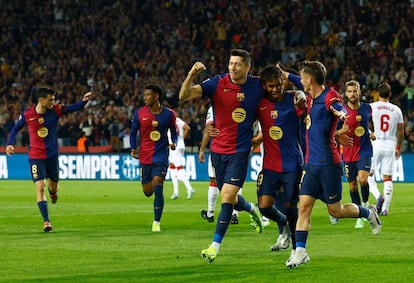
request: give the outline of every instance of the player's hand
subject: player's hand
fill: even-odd
[[[294,100],[294,104],[296,108],[304,108],[306,105],[306,96],[304,92],[300,90],[295,90],[293,91],[295,95]]]
[[[207,124],[206,126],[207,132],[209,136],[209,137],[213,138],[218,136],[219,134],[219,130],[216,128],[215,128],[213,124]]]
[[[169,147],[172,149],[170,150],[175,150],[176,148],[176,144],[169,144]]]
[[[341,133],[343,134],[336,135],[336,139],[339,143],[345,147],[352,147],[353,145],[353,138],[349,136],[345,133]]]
[[[205,65],[201,62],[196,62],[192,67],[189,73],[189,74],[193,76],[201,73],[206,70],[206,69]]]
[[[204,151],[200,151],[198,157],[198,159],[200,163],[204,163],[205,161],[205,155]]]
[[[283,70],[278,62],[276,65],[276,67],[281,71],[282,75],[282,79],[284,80],[288,80],[289,73]]]
[[[134,158],[139,159],[139,155],[137,151],[138,150],[132,149],[131,148],[131,152],[130,155]]]
[[[6,154],[10,156],[15,153],[15,150],[14,146],[10,145],[7,145],[6,150]]]
[[[84,94],[82,101],[88,101],[92,98],[93,94],[92,92],[88,92]]]
[[[251,152],[252,152],[258,147],[259,147],[262,142],[263,138],[263,135],[261,131],[257,134],[257,135],[252,138],[251,143]]]
[[[369,134],[369,138],[373,141],[377,140],[376,139],[376,136],[374,132],[372,132]]]

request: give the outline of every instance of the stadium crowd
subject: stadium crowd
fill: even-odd
[[[280,62],[282,66],[297,69],[304,59],[320,60],[328,69],[328,84],[343,93],[344,82],[353,79],[359,81],[362,87],[364,101],[371,102],[377,99],[376,88],[381,81],[392,85],[393,102],[400,106],[404,114],[406,127],[403,151],[414,152],[414,1],[322,0],[290,0],[272,1],[226,0],[206,1],[184,0],[55,0],[51,1],[31,0],[6,1],[0,1],[0,26],[1,34],[0,57],[0,147],[5,145],[7,136],[23,109],[32,104],[33,89],[40,84],[47,84],[58,90],[57,103],[72,104],[88,89],[94,90],[94,97],[85,110],[62,118],[59,123],[58,138],[60,145],[76,145],[76,140],[83,131],[87,135],[90,146],[112,144],[115,152],[129,148],[129,128],[133,109],[143,105],[142,95],[144,86],[150,82],[162,85],[165,93],[164,103],[177,111],[177,115],[190,125],[192,131],[185,144],[197,152],[201,141],[205,115],[209,102],[201,99],[189,102],[178,102],[178,92],[190,66],[197,60],[204,62],[207,67],[204,78],[227,71],[229,48],[243,48],[251,53],[254,59],[252,73],[257,75],[264,66]],[[17,145],[28,146],[27,131],[21,131]]]

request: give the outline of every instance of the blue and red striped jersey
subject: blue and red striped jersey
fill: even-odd
[[[168,162],[169,150],[169,140],[167,134],[168,130],[170,130],[172,143],[177,143],[177,134],[175,125],[176,123],[176,114],[173,110],[163,106],[161,112],[158,114],[153,114],[150,110],[148,106],[143,106],[134,112],[131,124],[131,132],[130,139],[131,149],[137,149],[137,134],[139,130],[139,159],[141,164],[151,164],[161,162]]]
[[[349,136],[353,138],[353,147],[343,147],[343,160],[346,162],[354,162],[366,157],[372,157],[373,153],[372,145],[369,136],[369,122],[371,118],[372,112],[370,105],[361,102],[359,109],[352,109],[345,105],[345,109],[348,111],[348,116],[345,123],[349,126]],[[340,128],[342,125],[341,121],[337,127]]]
[[[27,124],[29,136],[29,159],[44,159],[58,156],[57,127],[59,118],[64,114],[80,110],[86,105],[87,101],[80,101],[74,104],[66,106],[61,104],[54,104],[51,109],[42,114],[37,113],[35,109],[35,105],[22,112],[16,124],[9,135],[8,146],[13,144],[17,134],[20,129],[21,129]]]
[[[266,98],[262,99],[257,110],[258,116],[262,129],[264,150],[263,163],[263,169],[265,169],[280,173],[291,172],[296,172],[302,169],[303,161],[303,156],[300,144],[300,133],[299,126],[302,122],[298,115],[294,105],[294,94],[286,93],[282,101],[274,103]]]
[[[343,101],[341,95],[332,88],[327,88],[317,97],[312,99],[308,99],[307,107],[308,109],[308,115],[306,119],[306,126],[307,130],[306,135],[306,150],[305,163],[312,165],[316,165],[321,166],[331,164],[338,164],[342,162],[337,143],[335,139],[336,131],[338,122],[338,118],[333,113],[330,109],[331,105],[338,109],[343,107]]]
[[[206,80],[201,83],[203,96],[211,98],[214,115],[214,125],[220,131],[218,136],[212,139],[211,147],[211,151],[221,154],[232,154],[238,152],[249,152],[253,135],[253,131],[252,127],[257,117],[256,112],[257,107],[263,94],[263,90],[260,77],[248,76],[246,83],[242,85],[238,85],[231,82],[229,74],[222,74]]]

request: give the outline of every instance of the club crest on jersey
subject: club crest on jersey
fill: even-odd
[[[159,121],[156,120],[152,121],[152,125],[153,127],[157,127],[158,126],[158,122]]]
[[[245,99],[245,94],[243,93],[237,93],[237,100],[240,101],[244,101]]]
[[[357,115],[356,117],[356,121],[359,122],[361,122],[362,118],[362,116],[361,115]]]
[[[44,118],[43,117],[39,117],[38,120],[39,123],[42,124],[44,123]]]
[[[276,119],[278,116],[278,111],[277,110],[273,110],[270,112],[270,116],[272,119]]]

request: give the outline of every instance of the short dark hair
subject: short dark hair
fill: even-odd
[[[159,96],[159,100],[160,102],[163,98],[163,91],[161,87],[157,85],[147,85],[143,88],[146,90],[150,90],[158,94]]]
[[[53,95],[56,96],[57,94],[57,92],[53,89],[51,87],[44,86],[37,88],[35,93],[35,97],[38,102],[39,98],[45,98],[49,95]]]
[[[268,65],[270,66],[267,66],[261,71],[260,76],[263,81],[269,81],[277,79],[281,79],[282,75],[282,71],[281,73],[280,69],[273,65]]]
[[[232,49],[230,53],[231,56],[235,56],[242,57],[243,61],[246,65],[251,65],[251,57],[249,52],[243,49]]]
[[[378,91],[379,97],[385,98],[389,98],[391,95],[392,90],[390,84],[386,83],[381,83],[378,87]]]
[[[321,62],[317,61],[304,60],[302,70],[305,73],[310,74],[315,80],[318,84],[323,85],[325,84],[326,80],[327,73],[326,68]]]

